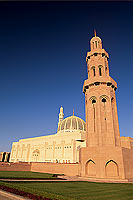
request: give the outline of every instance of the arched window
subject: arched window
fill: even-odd
[[[102,102],[105,103],[106,101],[106,99],[104,98],[102,98]]]
[[[97,49],[97,41],[95,41],[96,47]]]
[[[93,43],[93,50],[94,48],[94,41]]]
[[[93,76],[95,76],[96,75],[95,70],[95,66],[92,66],[91,68]]]
[[[107,113],[108,108],[107,110],[107,104],[109,101],[109,100],[108,96],[104,95],[103,94],[100,98],[101,102],[101,111],[102,109],[101,118],[102,116],[104,130],[108,131],[107,130],[107,125],[108,127],[107,120],[108,122]]]
[[[92,104],[96,103],[96,100],[94,98],[92,101]]]
[[[32,157],[33,161],[37,162],[39,159],[40,151],[37,149],[35,149],[32,154]]]
[[[99,68],[99,75],[102,76],[101,68]]]
[[[95,77],[95,68],[93,68],[93,74]]]
[[[102,102],[106,102],[109,101],[109,97],[106,95],[101,95],[103,96],[99,96],[101,97],[99,98]]]
[[[99,70],[99,76],[102,76],[102,65],[100,65],[98,66]]]
[[[93,112],[92,111],[93,115],[92,117],[93,121],[93,126],[94,124],[93,129],[95,133],[96,130],[96,122],[95,124],[96,120],[95,122],[96,118],[96,98],[97,97],[93,96],[89,99],[91,100]]]

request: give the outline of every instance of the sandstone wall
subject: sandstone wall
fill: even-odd
[[[79,166],[78,164],[70,164],[54,163],[44,163],[40,162],[42,163],[32,163],[31,166],[31,171],[36,172],[48,173],[59,174],[63,174],[71,176],[74,176],[79,174],[78,170]]]
[[[80,151],[80,176],[84,176],[91,177],[106,179],[125,179],[124,167],[123,163],[123,159],[122,148],[120,147],[115,147],[107,146],[109,147],[104,146],[102,147],[98,146],[100,147],[89,147],[81,148]]]
[[[1,162],[0,165],[0,171],[31,171],[31,164],[25,163],[7,163]]]
[[[122,148],[123,154],[124,168],[125,173],[125,177],[128,179],[133,179],[133,147],[130,149],[126,148]]]
[[[79,172],[78,171],[79,165],[77,164],[70,164],[54,163],[44,163],[40,162],[24,163],[23,162],[19,163],[7,163],[1,162],[0,165],[0,171],[27,171],[40,172],[45,173],[62,174],[69,175],[69,176],[73,175],[78,175]]]

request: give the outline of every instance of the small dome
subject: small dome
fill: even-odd
[[[86,131],[86,123],[80,118],[75,116],[71,116],[67,118],[66,118],[60,123],[59,124],[58,128],[58,132],[69,132],[78,131],[76,130],[81,131]]]
[[[93,37],[92,37],[90,41],[90,43],[94,41],[101,41],[101,38],[97,36]]]
[[[102,41],[100,37],[96,36],[94,37],[90,40],[90,42],[91,50],[96,49],[102,49]]]

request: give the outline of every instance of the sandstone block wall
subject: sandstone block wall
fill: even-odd
[[[0,163],[0,171],[31,171],[31,164],[25,163],[2,163],[4,162]]]
[[[70,164],[54,163],[32,163],[31,166],[31,171],[36,172],[48,173],[57,174],[66,174],[64,175],[74,176],[79,174],[78,169],[79,168],[79,164]]]
[[[100,178],[118,179],[125,179],[123,161],[122,148],[120,147],[112,147],[108,146],[110,147],[91,147],[81,148],[80,151],[80,176],[85,176],[90,177]]]
[[[123,155],[124,167],[125,175],[126,179],[133,179],[133,147],[130,149],[126,148],[122,148]]]
[[[79,171],[78,173],[79,165],[77,164],[70,164],[54,163],[44,163],[40,162],[24,163],[2,163],[4,162],[0,163],[0,171],[29,171],[45,173],[59,174],[63,174],[67,175],[72,176],[78,175]]]

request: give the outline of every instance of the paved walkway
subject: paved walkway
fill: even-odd
[[[11,193],[1,190],[0,191],[0,200],[30,200],[27,198],[25,198]]]
[[[104,180],[106,179],[102,179],[90,178],[86,177],[72,176],[58,176],[58,178],[61,178],[56,180],[52,179],[47,180],[45,179],[28,179],[30,180],[26,179],[0,179],[0,181],[12,181],[10,182],[14,181],[16,182],[29,181],[34,182],[32,181],[42,182],[46,181],[47,182],[51,181],[53,182],[58,181],[56,182],[65,181],[81,181],[96,182],[111,183],[133,183],[133,180],[127,181],[129,180],[123,180],[111,179],[113,180],[109,179],[111,180],[108,179]]]
[[[65,178],[67,182],[68,181],[82,181],[95,182],[110,183],[129,183],[128,180],[124,180],[112,179],[113,180],[109,179],[99,179],[86,177],[72,176],[57,176],[60,178]],[[131,184],[131,181],[130,182]],[[133,181],[132,182],[133,184]]]

